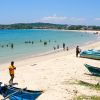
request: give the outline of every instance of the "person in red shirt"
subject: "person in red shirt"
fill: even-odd
[[[9,72],[11,79],[9,80],[9,84],[12,85],[13,83],[14,75],[14,71],[16,68],[14,65],[14,61],[12,61],[10,66],[9,67]]]

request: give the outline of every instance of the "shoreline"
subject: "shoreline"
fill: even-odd
[[[47,55],[51,55],[59,52],[63,52],[63,48],[59,48],[59,49],[47,51],[45,52],[34,54],[33,53],[22,56],[19,57],[21,58],[17,57],[16,56],[15,61],[18,61],[30,58],[34,58],[43,56]],[[96,41],[90,41],[87,43],[83,43],[81,46],[79,45],[81,47],[87,46],[94,43],[95,42],[96,43],[100,41],[98,40],[94,40]],[[2,63],[0,63],[1,64],[5,63],[9,63],[9,60],[4,61],[3,59]],[[71,47],[68,48],[71,50],[75,49],[75,46]],[[67,52],[66,49],[65,51]],[[77,46],[77,45],[76,44],[76,46]]]
[[[41,53],[34,54],[34,53],[32,54],[32,53],[30,53],[26,55],[19,55],[19,56],[15,56],[15,57],[13,57],[15,61],[15,60],[18,61],[19,60],[27,59],[27,57],[30,58],[32,56],[32,57],[39,57],[39,56],[47,55],[52,53],[54,53],[58,51],[63,51],[61,50],[62,48],[59,49],[53,50],[53,47],[52,50],[48,50],[49,51],[41,52]],[[87,30],[85,31],[85,30],[55,30],[55,29],[43,29],[43,30],[53,30],[54,31],[55,30],[55,31],[73,31],[73,32],[84,32],[84,33],[86,32],[90,34],[98,31],[90,31],[90,30]],[[98,35],[98,37],[97,40],[94,40],[94,41],[89,41],[85,43],[82,43],[82,46],[83,46],[94,43],[94,42],[99,42],[99,37],[100,35],[99,34],[96,34],[96,35]],[[5,59],[1,59],[1,61],[0,64],[3,64],[3,63],[8,63],[10,60],[13,60],[11,57],[9,61],[8,59],[5,61]],[[71,47],[69,46],[70,49],[72,49],[75,48],[75,46],[71,46]],[[41,30],[41,29],[35,29],[35,30]],[[28,30],[30,30],[29,28]],[[77,46],[78,44],[76,45]],[[80,47],[80,44],[79,44]],[[26,29],[27,30],[27,29]],[[33,29],[32,29],[33,30]],[[94,34],[95,35],[95,34]]]
[[[38,58],[46,57],[46,56],[52,56],[52,55],[55,55],[58,54],[59,55],[60,53],[67,53],[67,52],[72,52],[75,51],[75,47],[70,48],[68,51],[67,50],[64,51],[63,48],[57,49],[57,50],[51,50],[51,51],[47,51],[47,52],[40,53],[35,55],[33,54],[33,55],[26,55],[26,56],[22,56],[21,58],[18,57],[18,58],[17,58],[14,61],[16,61],[16,62],[22,62],[23,60],[28,60],[28,59],[35,59],[35,58],[37,59]],[[88,50],[88,49],[93,49],[95,47],[95,45],[98,45],[100,42],[99,41],[91,42],[91,43],[89,42],[89,43],[86,43],[83,45],[82,46],[79,46],[82,50],[86,50],[87,49]],[[7,62],[1,63],[1,66],[3,65],[11,63],[9,61],[6,61]],[[97,50],[99,50],[100,48],[99,47],[96,47]],[[87,49],[87,48],[89,48]],[[69,54],[70,55],[70,54]],[[1,67],[0,67],[1,68]]]
[[[73,51],[74,51],[75,54],[75,47],[72,48],[67,51],[66,49],[64,52],[63,48],[61,48],[57,50],[53,50],[46,52],[35,55],[30,55],[20,58],[15,59],[15,62],[20,62],[20,63],[24,61],[24,60],[27,61],[30,59],[39,59],[43,57],[43,58],[46,57],[50,56],[59,55],[65,53],[63,54],[68,53],[69,56],[71,52],[72,55]],[[100,43],[99,41],[95,41],[97,42],[88,43],[90,44],[85,44],[79,47],[83,50],[94,49],[94,48],[98,50],[100,49],[100,47],[98,46]],[[10,62],[6,61],[8,62],[1,63],[1,66],[3,65],[7,65],[8,63],[8,66]],[[1,70],[2,68],[2,67],[0,67]],[[96,48],[96,46],[97,46],[97,47]]]
[[[64,31],[69,31],[82,32],[90,33],[94,33],[98,32],[98,35],[100,35],[100,31],[94,30],[66,30]]]
[[[28,29],[30,30],[51,30],[55,31],[53,30],[58,31],[66,31],[79,32],[83,32],[90,33],[94,33],[98,32],[98,35],[100,35],[100,30],[70,30],[58,29]],[[23,29],[26,30],[27,30],[27,29]]]
[[[98,35],[100,35],[100,30],[71,30],[59,29],[10,29],[13,30],[47,30],[60,31],[66,31],[79,32],[83,32],[90,33],[94,33],[98,32]]]

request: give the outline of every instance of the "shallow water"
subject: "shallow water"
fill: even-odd
[[[52,30],[0,30],[0,62],[13,60],[17,58],[23,57],[29,55],[35,55],[49,51],[53,50],[54,45],[56,48],[58,44],[60,48],[62,48],[62,44],[65,43],[67,48],[67,45],[69,48],[76,47],[74,46],[78,45],[80,46],[85,44],[88,43],[95,41],[98,39],[97,35],[92,34],[83,32],[74,32],[68,31]],[[46,44],[48,45],[44,45],[44,42],[48,43]],[[11,46],[12,42],[13,44],[13,49]]]

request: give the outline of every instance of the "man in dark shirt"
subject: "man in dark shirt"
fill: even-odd
[[[79,46],[77,46],[76,49],[76,57],[78,57],[78,55],[80,52]]]

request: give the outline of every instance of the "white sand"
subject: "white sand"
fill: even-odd
[[[90,33],[94,33],[92,34],[97,33],[99,36],[100,34],[100,30],[62,30],[65,31],[72,31],[76,32],[74,31],[79,32],[83,32]]]
[[[45,92],[36,99],[39,100],[73,100],[73,98],[77,95],[82,95],[80,94],[89,95],[95,95],[100,96],[100,91],[92,90],[94,89],[89,89],[88,87],[82,86],[75,84],[70,84],[77,81],[75,80],[80,80],[91,83],[100,83],[100,78],[98,77],[88,75],[86,74],[90,74],[86,68],[84,66],[85,63],[100,67],[100,62],[99,60],[95,60],[83,58],[76,58],[75,55],[75,49],[67,51],[63,51],[47,55],[38,57],[32,57],[19,61],[15,61],[15,65],[17,68],[15,72],[15,77],[14,82],[18,82],[18,86],[17,87],[25,88],[26,86],[28,89],[35,90],[42,90]],[[10,63],[8,63],[0,65],[0,80],[5,83],[8,84],[8,82],[10,78],[9,74],[8,67]],[[100,42],[96,42],[98,43],[91,44],[87,46],[83,47],[81,47],[82,50],[89,49],[99,49],[100,51]],[[2,98],[1,96],[0,98]]]

